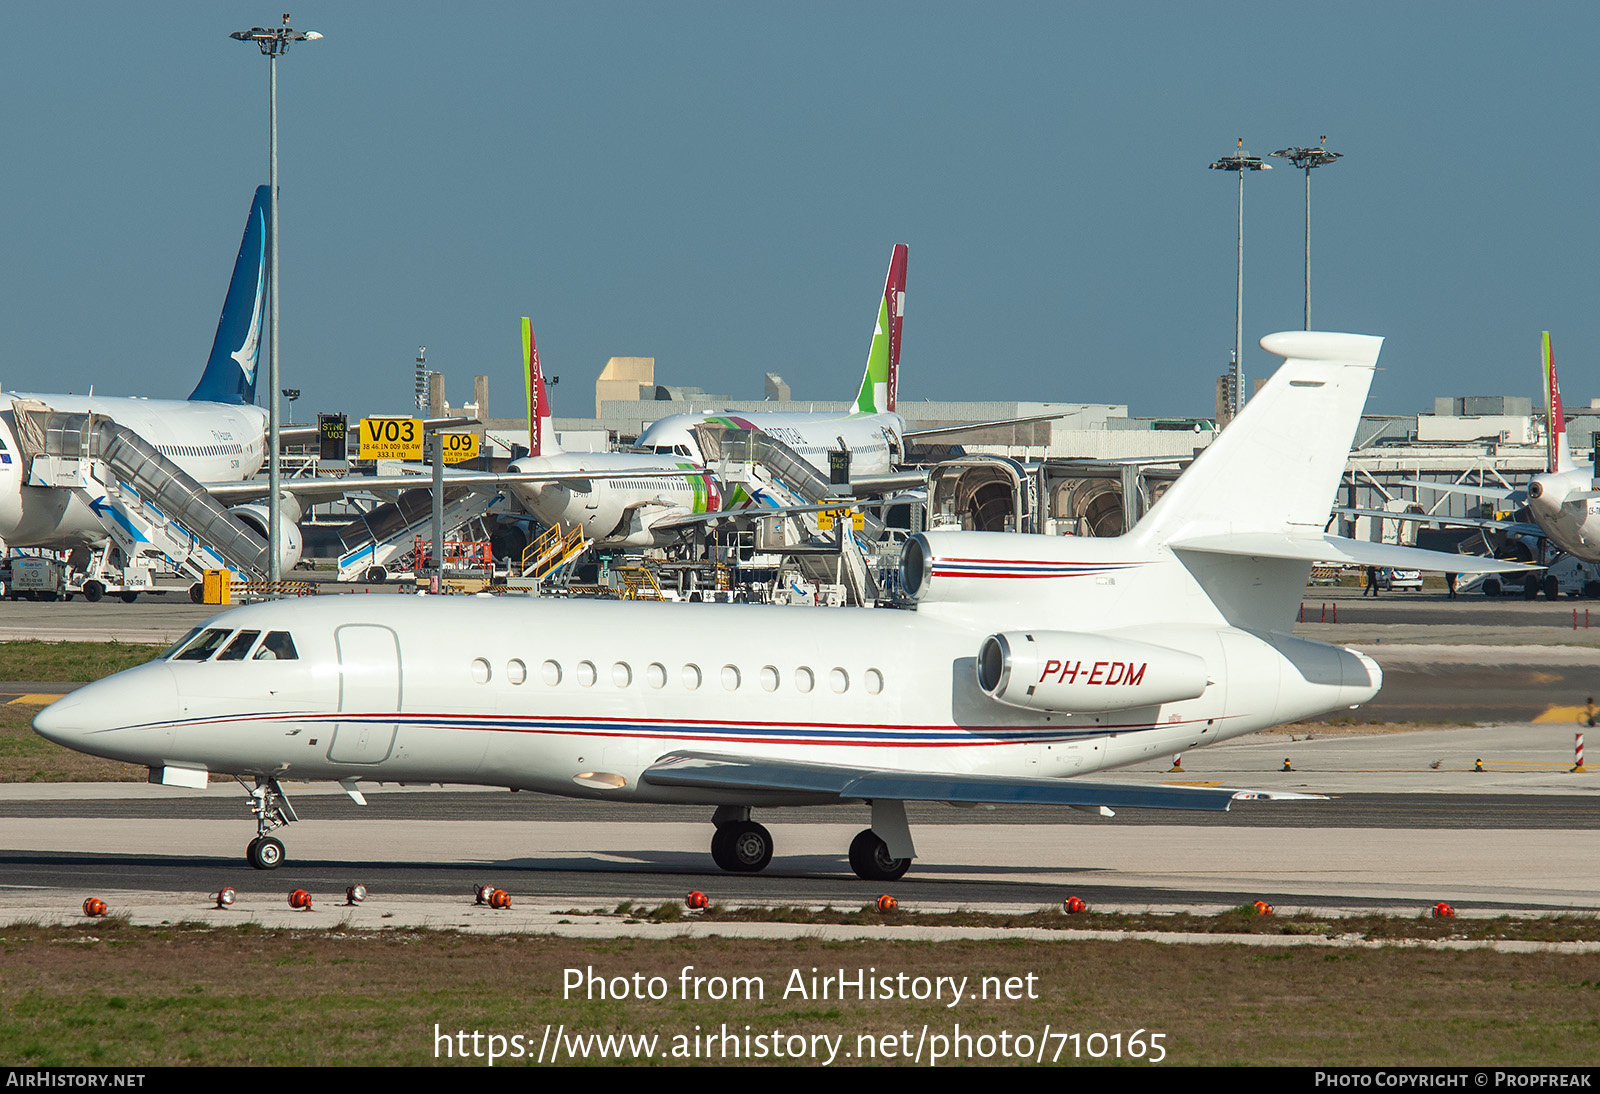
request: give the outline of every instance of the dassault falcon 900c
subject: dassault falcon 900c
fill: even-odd
[[[247,607],[218,615],[156,662],[89,684],[38,713],[35,730],[79,751],[149,766],[153,782],[203,787],[212,771],[250,778],[258,833],[246,856],[259,869],[278,865],[285,849],[270,832],[295,819],[280,780],[338,780],[359,803],[358,780],[478,783],[595,799],[698,804],[714,808],[711,856],[726,871],[757,872],[773,857],[773,836],[750,813],[766,806],[870,802],[870,826],[852,842],[848,861],[863,879],[898,878],[915,855],[905,802],[1062,804],[1106,813],[1123,806],[1225,810],[1235,798],[1273,795],[1211,787],[1113,785],[1075,778],[1370,700],[1382,683],[1379,666],[1359,652],[1295,637],[1291,629],[1312,561],[1504,570],[1515,566],[1323,534],[1382,341],[1379,337],[1294,331],[1261,341],[1287,362],[1132,531],[1114,540],[971,532],[923,532],[907,542],[900,567],[912,609],[836,609],[438,597],[320,598]],[[1276,469],[1272,490],[1248,490],[1263,466]]]

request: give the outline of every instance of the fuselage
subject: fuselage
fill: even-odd
[[[908,771],[1062,777],[1151,759],[1371,698],[1382,679],[1375,664],[1356,653],[1300,639],[1204,624],[1126,626],[1098,633],[1085,630],[1085,618],[1010,605],[1006,611],[854,609],[821,611],[742,605],[687,605],[473,597],[329,597],[246,607],[213,618],[199,653],[159,661],[84,687],[39,714],[35,729],[63,745],[131,762],[280,778],[410,780],[507,786],[573,796],[721,804],[812,800],[804,794],[735,793],[651,785],[640,774],[664,755],[685,751]],[[1077,713],[1023,709],[992,697],[979,678],[978,656],[990,634],[1019,626],[1072,626],[1082,680],[1107,709]],[[1124,706],[1126,668],[1154,643],[1172,656],[1139,669],[1142,684],[1160,687],[1166,662],[1203,663],[1188,698],[1133,707]],[[292,644],[295,656],[257,660],[254,650],[275,636]],[[1068,668],[1058,660],[1042,667],[1053,682]],[[1132,570],[1122,575],[1123,591],[1140,580]]]
[[[1558,548],[1585,561],[1600,561],[1600,498],[1588,496],[1593,490],[1594,469],[1588,465],[1580,465],[1570,470],[1539,474],[1531,480],[1528,492],[1528,508],[1534,520]]]
[[[657,420],[641,433],[636,447],[662,454],[684,455],[700,464],[705,462],[693,429],[703,423],[715,423],[738,429],[759,429],[792,449],[823,473],[829,473],[829,451],[838,449],[841,438],[851,455],[851,474],[856,476],[881,475],[896,469],[903,455],[904,422],[897,413],[876,414],[752,412],[720,414],[676,414]]]
[[[663,546],[679,539],[678,533],[652,530],[662,518],[717,511],[722,498],[713,476],[704,472],[687,474],[697,466],[689,460],[637,453],[609,453],[564,453],[524,457],[507,468],[510,472],[532,474],[589,471],[600,473],[633,472],[635,477],[508,483],[509,488],[524,507],[545,525],[567,530],[582,526],[585,536],[607,546],[644,547]]]
[[[140,435],[191,476],[202,482],[238,482],[259,472],[266,456],[266,411],[254,405],[119,397],[10,393],[0,403],[0,538],[7,546],[62,549],[101,543],[107,538],[101,521],[78,491],[25,485],[20,448],[17,441],[14,400],[37,400],[62,413],[93,413],[106,416]]]

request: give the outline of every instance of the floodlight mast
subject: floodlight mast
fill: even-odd
[[[1243,240],[1242,230],[1244,201],[1243,179],[1246,171],[1272,170],[1271,165],[1266,164],[1258,157],[1251,156],[1242,146],[1242,138],[1239,137],[1235,153],[1209,164],[1210,169],[1238,172],[1238,223],[1236,289],[1236,341],[1232,369],[1233,389],[1230,395],[1230,416],[1236,416],[1242,407],[1243,397],[1242,350],[1242,286]]]
[[[269,490],[268,515],[268,567],[269,595],[275,596],[281,579],[281,476],[279,452],[279,352],[278,163],[277,140],[276,61],[293,42],[318,40],[324,36],[316,32],[297,33],[289,24],[290,15],[284,12],[281,25],[276,27],[254,27],[247,31],[232,32],[229,36],[235,40],[255,42],[269,61],[269,208],[267,228],[269,259],[268,293],[270,301],[268,442]]]
[[[1322,136],[1320,146],[1285,148],[1269,154],[1273,157],[1289,159],[1296,168],[1305,170],[1305,329],[1310,331],[1311,264],[1310,260],[1311,240],[1311,170],[1330,164],[1342,157],[1342,153],[1328,151],[1325,147],[1327,136]]]

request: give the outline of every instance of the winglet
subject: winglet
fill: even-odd
[[[550,403],[542,372],[530,318],[522,317],[522,341],[529,428],[529,452],[531,456],[551,455],[560,452],[551,423]]]
[[[1541,357],[1549,412],[1547,425],[1548,443],[1548,473],[1558,473],[1573,469],[1575,464],[1566,432],[1566,423],[1551,343],[1550,334],[1543,331]]]
[[[266,230],[269,188],[261,185],[256,190],[206,367],[189,400],[248,405],[254,400],[264,300],[267,287]]]
[[[856,402],[855,412],[865,414],[895,412],[897,404],[898,373],[902,326],[904,313],[908,247],[898,243],[894,248],[870,346],[866,368]]]

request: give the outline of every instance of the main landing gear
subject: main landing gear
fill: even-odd
[[[299,820],[276,778],[257,776],[254,787],[249,786],[243,779],[236,776],[237,780],[250,796],[250,807],[257,820],[258,836],[247,845],[246,860],[252,868],[260,870],[276,869],[285,860],[284,843],[266,833]]]
[[[894,881],[906,874],[914,855],[902,802],[873,802],[873,827],[862,831],[853,840],[849,850],[850,867],[859,878],[871,881]],[[771,862],[774,846],[772,834],[763,826],[750,820],[750,807],[719,806],[713,818],[716,830],[711,842],[711,854],[718,867],[732,873],[757,873]],[[897,850],[903,852],[903,857],[895,856]]]

